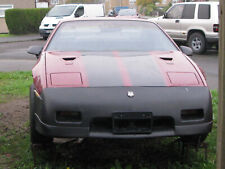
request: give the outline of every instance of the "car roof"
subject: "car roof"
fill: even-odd
[[[144,22],[155,23],[153,22],[145,19],[137,18],[125,18],[109,17],[88,17],[84,18],[71,18],[62,20],[61,23],[66,22],[85,21],[140,21]]]
[[[57,6],[72,6],[83,5],[87,6],[88,5],[103,5],[101,4],[85,4],[77,3],[74,3],[70,4],[66,4],[54,5]]]
[[[129,8],[127,9],[122,9],[118,12],[125,11],[137,11],[137,10],[133,8]]]

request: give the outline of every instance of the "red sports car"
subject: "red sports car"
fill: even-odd
[[[89,137],[102,138],[148,138],[170,136],[181,136],[184,140],[203,141],[212,128],[212,113],[211,96],[203,74],[196,64],[187,56],[193,54],[189,47],[178,47],[164,31],[157,25],[149,21],[134,19],[109,18],[89,19],[84,18],[64,21],[57,25],[44,47],[36,46],[28,48],[28,53],[35,54],[38,60],[32,71],[33,77],[33,84],[30,89],[30,109],[31,143],[50,143],[54,137],[65,138],[85,138]]]

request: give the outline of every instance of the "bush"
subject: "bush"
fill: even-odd
[[[40,24],[42,20],[45,16],[46,14],[49,10],[49,8],[36,8],[32,9],[12,9],[6,10],[5,15],[6,23],[11,34],[22,34],[33,33],[37,33],[39,29]]]

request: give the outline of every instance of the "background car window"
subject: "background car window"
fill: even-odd
[[[73,12],[76,7],[76,5],[72,5],[70,6],[56,6],[51,9],[48,13],[47,16],[50,17],[66,16],[70,16]]]
[[[210,19],[210,5],[204,4],[200,4],[199,7],[198,15],[198,19]]]
[[[195,9],[196,5],[194,4],[186,4],[184,7],[183,12],[182,19],[194,19]]]
[[[168,11],[167,16],[168,19],[180,19],[182,16],[183,11],[184,7],[184,5],[176,5],[174,6]]]
[[[76,10],[75,15],[75,17],[79,17],[84,15],[84,8],[85,7],[81,6]]]
[[[118,14],[118,16],[136,16],[137,14],[136,9],[121,9]]]
[[[177,49],[172,42],[155,24],[147,22],[137,21],[76,21],[72,22],[66,22],[61,25],[56,32],[53,37],[46,51],[173,51],[177,50]]]

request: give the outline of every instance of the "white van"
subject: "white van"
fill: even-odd
[[[58,23],[60,21],[63,19],[73,18],[80,17],[104,17],[105,13],[104,12],[104,5],[102,4],[65,4],[63,5],[57,5],[52,8],[43,19],[39,28],[39,32],[43,39],[47,39],[49,35]]]

